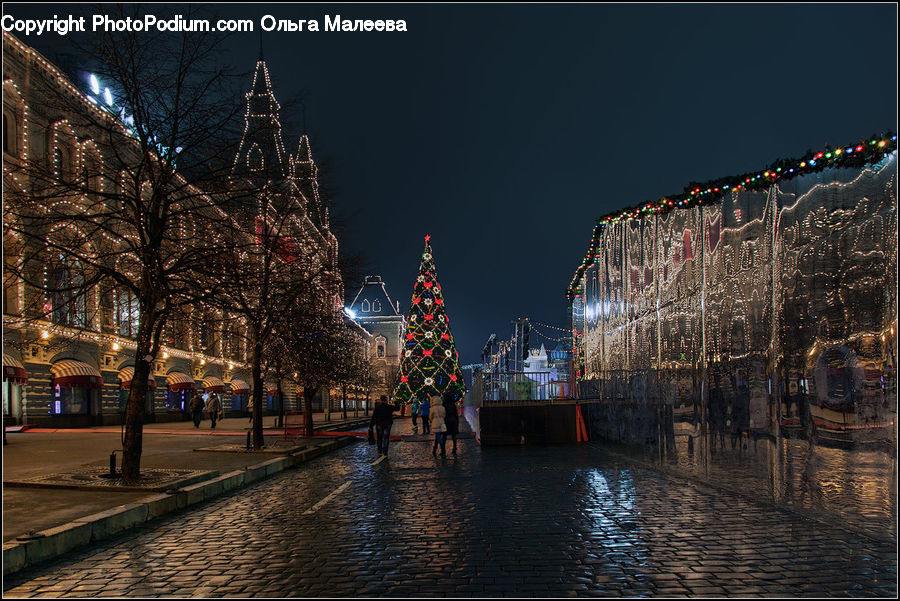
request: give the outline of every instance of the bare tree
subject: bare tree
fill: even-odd
[[[365,415],[368,415],[368,407],[372,389],[378,382],[373,357],[364,354],[358,357],[357,364],[357,380],[360,387],[361,391],[365,396],[364,403],[365,401]]]
[[[60,306],[78,307],[79,298],[99,298],[98,306],[129,302],[135,322],[135,371],[126,408],[122,475],[128,483],[140,478],[143,416],[151,363],[159,351],[161,334],[169,316],[183,308],[205,302],[213,290],[199,285],[215,246],[213,233],[227,220],[213,195],[220,190],[234,155],[235,117],[241,109],[232,85],[237,83],[216,61],[224,38],[216,34],[97,31],[87,52],[97,65],[96,74],[107,86],[91,104],[69,84],[44,86],[48,98],[33,110],[32,123],[47,125],[47,153],[24,157],[5,174],[7,189],[5,227],[23,240],[21,257],[14,274],[50,300],[40,318],[52,318]],[[140,7],[104,4],[115,18],[138,17]],[[86,326],[77,309],[71,326]],[[46,266],[59,278],[45,278]],[[197,9],[185,8],[191,18]]]
[[[247,180],[255,183],[251,193],[233,197],[230,203],[230,222],[219,231],[225,250],[211,259],[212,271],[219,281],[218,293],[212,301],[239,319],[248,344],[251,376],[253,383],[253,446],[259,449],[263,444],[262,417],[263,367],[266,362],[279,379],[294,369],[277,340],[291,334],[290,329],[299,325],[286,320],[286,313],[294,309],[299,298],[315,303],[314,312],[331,306],[330,291],[335,288],[326,249],[309,239],[312,233],[296,196],[290,193],[276,175],[262,169]]]
[[[350,320],[345,320],[345,327],[340,333],[337,341],[343,351],[336,354],[334,358],[333,373],[334,383],[340,387],[342,396],[342,419],[347,419],[347,390],[357,388],[360,380],[362,363],[367,360],[367,343],[365,339],[365,335],[360,327]]]
[[[298,388],[302,387],[305,419],[305,430],[308,437],[313,435],[312,411],[314,398],[336,380],[336,367],[341,361],[346,352],[343,316],[339,309],[325,301],[323,291],[317,287],[308,287],[305,292],[294,297],[282,313],[283,320],[279,328],[280,333],[276,342],[291,365],[292,377]]]

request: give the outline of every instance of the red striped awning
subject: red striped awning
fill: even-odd
[[[50,369],[53,379],[53,386],[96,388],[102,388],[103,384],[102,377],[98,369],[86,363],[80,361],[67,359],[61,360],[51,365]]]
[[[3,358],[2,362],[3,366],[3,380],[19,383],[27,383],[27,372],[24,367],[19,361],[3,352]]]
[[[167,375],[167,386],[170,391],[191,391],[196,390],[196,384],[191,376],[180,372],[172,372]]]
[[[130,389],[132,380],[134,375],[134,367],[126,367],[121,369],[118,374],[118,378],[120,381],[123,389]],[[152,375],[148,375],[148,389],[154,390],[158,387],[155,379]]]
[[[267,396],[274,396],[278,394],[277,383],[269,382],[265,382],[265,387]]]
[[[225,393],[225,386],[224,382],[220,379],[212,376],[208,376],[202,380],[202,384],[206,392]]]
[[[250,389],[248,385],[245,381],[237,379],[233,379],[230,383],[231,389],[231,393],[235,395],[241,395],[250,393]]]

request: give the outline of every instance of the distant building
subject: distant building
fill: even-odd
[[[374,347],[372,356],[375,372],[375,384],[372,391],[374,399],[383,394],[390,396],[394,386],[394,380],[399,369],[400,361],[401,337],[405,328],[405,318],[400,311],[399,302],[391,301],[380,275],[366,276],[363,284],[349,307],[355,321],[364,327],[374,338]]]

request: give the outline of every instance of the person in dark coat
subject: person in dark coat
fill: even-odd
[[[191,399],[189,406],[195,428],[198,428],[202,420],[202,413],[204,409],[204,403],[202,398],[198,392]]]
[[[445,437],[452,437],[453,443],[452,454],[456,454],[457,450],[457,436],[459,433],[459,418],[457,404],[457,392],[448,390],[443,394],[443,403],[446,413],[445,418],[446,428]]]
[[[431,404],[430,399],[427,395],[422,395],[420,398],[419,414],[422,419],[423,434],[428,434],[431,432],[430,421]]]
[[[380,456],[388,454],[388,448],[390,440],[390,431],[392,427],[393,419],[392,413],[401,409],[398,405],[389,404],[388,399],[386,395],[382,395],[374,408],[370,422],[370,426],[374,426],[376,433],[378,452]]]

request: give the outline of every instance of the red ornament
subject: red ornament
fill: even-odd
[[[434,304],[441,305],[443,304],[443,300],[441,299],[436,299]]]
[[[430,235],[426,235],[424,239],[425,239],[426,242],[430,241]]]
[[[447,333],[443,333],[445,334],[442,334],[442,339],[447,340],[449,339],[449,335]]]
[[[457,381],[457,376],[453,375],[451,375],[450,378],[450,380],[454,382]]]
[[[426,289],[430,289],[433,285],[433,282],[426,282],[425,281],[424,286]]]
[[[408,377],[406,376],[401,376],[401,382],[406,383],[408,381]]]
[[[414,304],[419,304],[421,300],[421,297],[416,297],[412,299]]]
[[[426,321],[429,320],[433,320],[434,316],[433,314],[427,314],[423,316]]]
[[[413,340],[414,338],[414,334],[410,334],[412,333],[406,335],[407,340]]]
[[[424,356],[431,356],[433,352],[433,350],[424,350],[423,352]]]

